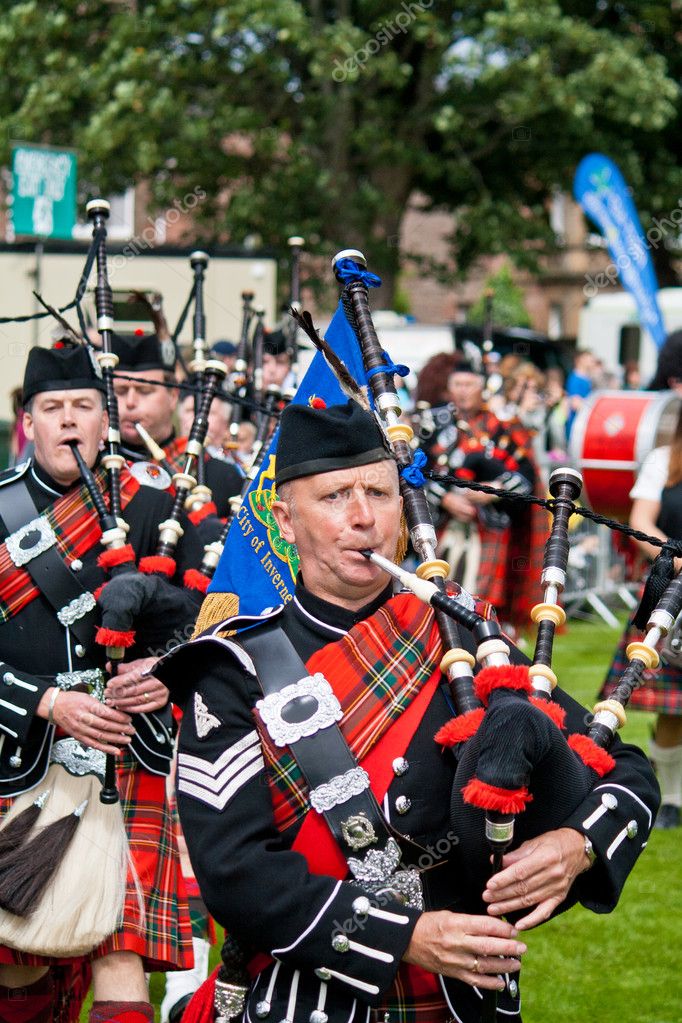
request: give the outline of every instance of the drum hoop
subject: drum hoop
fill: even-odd
[[[661,418],[668,405],[676,404],[677,393],[669,390],[660,393],[657,398],[645,409],[636,434],[634,455],[640,468],[645,458],[654,448],[656,437],[656,431]],[[659,413],[657,418],[653,418],[655,412]]]

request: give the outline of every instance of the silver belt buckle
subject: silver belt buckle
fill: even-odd
[[[6,547],[11,559],[16,567],[21,567],[56,544],[57,538],[49,522],[43,515],[32,520],[8,536],[5,542]]]
[[[102,702],[104,693],[105,683],[105,679],[104,674],[100,668],[86,669],[68,672],[62,672],[55,675],[54,681],[56,686],[63,690],[68,690],[79,685],[86,685],[88,688],[88,692]]]
[[[399,846],[395,840],[390,836],[384,850],[369,849],[363,858],[348,857],[348,865],[356,883],[366,892],[376,895],[387,895],[406,905],[420,910],[424,909],[423,891],[419,872],[413,868],[397,870],[401,856]]]
[[[92,775],[104,779],[106,756],[102,751],[84,745],[71,736],[53,743],[50,754],[50,763],[60,765],[70,774],[77,777]]]
[[[65,627],[69,627],[87,614],[96,607],[96,600],[94,596],[91,592],[87,591],[74,598],[57,612],[57,617],[60,623]]]

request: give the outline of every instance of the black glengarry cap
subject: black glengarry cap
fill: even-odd
[[[83,345],[66,344],[59,342],[57,347],[49,349],[34,346],[29,353],[24,376],[22,391],[22,399],[25,406],[37,394],[44,392],[89,389],[94,389],[102,393],[107,393],[93,353]]]
[[[282,414],[277,448],[275,481],[277,486],[294,479],[349,468],[353,468],[393,458],[378,423],[372,414],[362,409],[358,403],[351,399],[346,404],[322,407],[300,404],[289,405]]]
[[[118,370],[124,372],[160,369],[166,371],[172,371],[175,363],[175,351],[171,341],[160,341],[156,334],[137,331],[133,333],[113,333],[112,338],[112,350],[119,358]]]

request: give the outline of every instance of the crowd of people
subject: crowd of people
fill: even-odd
[[[375,1023],[476,1021],[494,991],[500,1014],[518,1016],[522,933],[578,901],[599,912],[612,909],[657,816],[658,788],[647,757],[616,739],[606,759],[580,754],[576,770],[581,784],[545,812],[538,797],[534,834],[522,838],[475,896],[465,883],[468,849],[452,831],[459,792],[475,771],[452,727],[461,717],[440,668],[445,651],[430,609],[393,588],[386,574],[361,553],[368,548],[392,560],[403,530],[398,472],[375,417],[353,400],[341,405],[285,403],[293,382],[290,343],[281,329],[266,335],[260,389],[281,399],[272,530],[299,553],[300,569],[292,602],[259,620],[218,622],[191,639],[206,586],[199,581],[206,550],[224,534],[253,458],[259,415],[233,414],[237,345],[221,338],[209,354],[225,363],[228,381],[211,402],[200,475],[211,502],[177,511],[174,488],[185,483],[197,395],[183,392],[173,353],[151,331],[111,337],[117,363],[113,391],[119,425],[121,522],[105,520],[75,456],[74,444],[100,487],[112,466],[110,417],[101,370],[85,348],[67,340],[29,354],[12,440],[12,465],[0,479],[0,1023],[74,1023],[92,985],[91,1023],[151,1023],[146,974],[169,970],[162,1023],[178,1023],[206,973],[214,919],[228,931],[223,972],[209,989],[221,1018],[323,1022],[357,1018]],[[422,368],[407,417],[428,466],[445,478],[425,485],[439,549],[455,594],[476,593],[484,630],[495,606],[514,672],[528,663],[512,640],[526,625],[536,593],[549,521],[544,509],[514,499],[546,493],[547,467],[565,464],[571,424],[592,390],[610,384],[592,353],[579,352],[569,379],[510,355],[487,374],[482,364],[451,351],[435,357]],[[652,751],[663,787],[662,826],[678,826],[682,800],[681,667],[672,665],[658,680],[648,674],[640,705],[659,714]],[[682,539],[680,426],[670,446],[652,453],[633,492],[632,523],[659,538]],[[682,390],[682,335],[673,337],[659,367],[660,387]],[[83,787],[112,767],[120,801],[108,814]],[[557,713],[569,732],[585,732],[585,709],[556,689]],[[127,609],[125,573],[149,578]],[[102,608],[133,618],[126,632],[110,627]],[[176,512],[174,557],[158,542]],[[554,723],[551,755],[573,757]],[[102,553],[106,530],[122,532],[125,544]],[[106,904],[110,926],[84,933]],[[112,852],[118,834],[124,836],[125,862],[115,864]],[[474,662],[471,637],[462,637],[461,663]],[[458,487],[454,481],[489,484],[492,494]],[[495,771],[476,785],[502,791]],[[54,828],[54,845],[41,841],[42,827]],[[639,385],[631,367],[622,386]]]

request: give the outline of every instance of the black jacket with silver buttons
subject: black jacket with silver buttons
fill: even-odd
[[[291,850],[298,824],[280,835],[274,823],[263,755],[254,725],[253,706],[262,694],[257,682],[217,640],[190,643],[170,656],[158,672],[185,711],[179,741],[178,806],[192,862],[208,909],[249,954],[265,953],[275,958],[253,985],[244,1019],[304,1023],[325,1016],[329,1021],[364,1020],[390,989],[420,911],[389,900],[380,912],[362,913],[357,887],[348,882],[311,874],[303,857]],[[428,876],[430,863],[446,864],[436,886],[426,886],[427,908],[463,911],[466,894],[458,882],[457,837],[451,833],[449,809],[457,762],[450,751],[442,751],[432,737],[453,714],[445,685],[436,692],[404,756],[393,762],[393,777],[382,808],[393,829],[408,836],[425,851],[417,864]],[[659,799],[654,774],[641,751],[617,741],[612,749],[617,765],[606,784],[598,786],[563,823],[590,836],[598,858],[593,868],[578,878],[568,904],[576,898],[599,913],[611,910],[648,834]],[[295,600],[287,605],[278,621],[304,661],[375,611],[388,594],[356,613],[336,607],[309,594],[298,581]],[[455,1017],[467,1022],[479,1019],[481,1001],[472,988],[448,982],[448,991]],[[557,689],[572,731],[582,727],[586,710]],[[517,1021],[520,1003],[516,980],[512,977],[498,1004]]]
[[[46,690],[57,682],[65,689],[81,681],[76,673],[89,672],[82,681],[92,681],[95,669],[104,668],[104,651],[94,643],[94,627],[90,644],[82,644],[58,621],[55,610],[41,594],[0,626],[0,796],[12,796],[29,789],[39,782],[46,772],[54,728],[35,712]],[[155,553],[158,541],[158,524],[170,511],[173,499],[164,492],[141,486],[125,508],[124,516],[130,527],[128,539],[139,557]],[[170,712],[165,710],[152,714],[135,716],[136,734],[130,747],[138,760],[155,773],[167,774],[172,750]],[[182,597],[175,620],[141,622],[138,645],[131,650],[128,659],[162,653],[191,634],[191,622],[196,611],[193,600]],[[36,464],[18,466],[0,475],[0,487],[9,491],[20,477],[25,481],[38,512],[42,513],[65,492]],[[91,592],[107,580],[96,561],[103,548],[96,542],[89,551],[69,565],[85,589]],[[203,549],[193,528],[188,524],[179,553],[179,570],[200,564]],[[0,518],[0,542],[5,542],[9,532]]]

